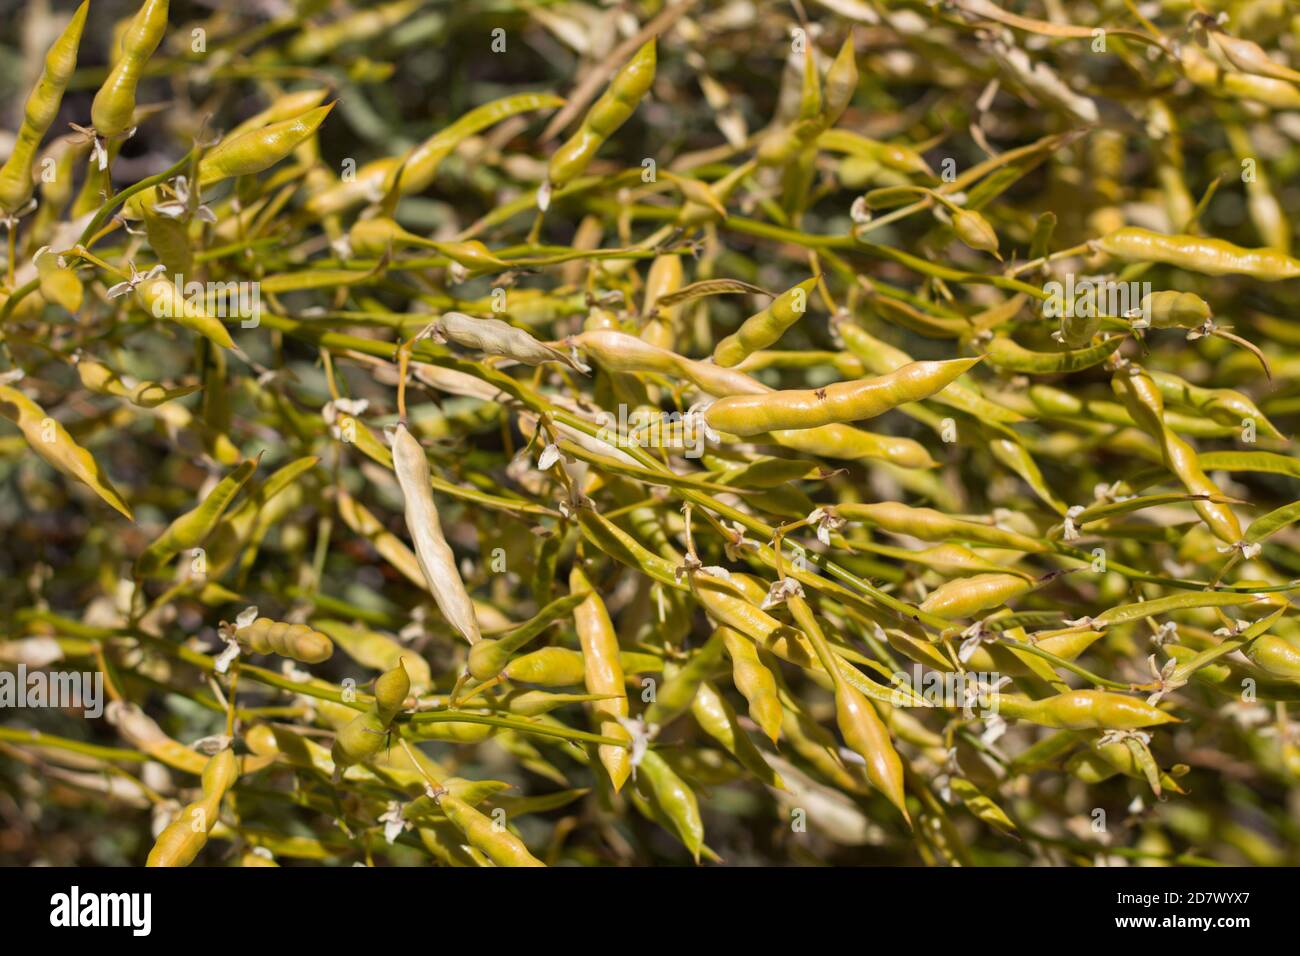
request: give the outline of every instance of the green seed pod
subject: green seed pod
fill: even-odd
[[[1255,664],[1272,675],[1300,682],[1300,649],[1282,637],[1270,634],[1264,634],[1257,638],[1244,648],[1244,653]]]
[[[344,768],[364,761],[377,754],[384,748],[389,736],[388,722],[381,719],[378,713],[373,709],[359,714],[337,732],[330,754],[336,768]]]
[[[182,294],[173,280],[161,277],[147,278],[135,289],[135,297],[139,305],[153,317],[169,319],[207,338],[222,348],[233,349],[235,344],[228,331],[220,319],[207,313],[203,306]]]
[[[520,113],[564,106],[564,100],[552,94],[524,93],[505,97],[477,107],[422,142],[403,157],[385,157],[362,166],[350,182],[336,182],[311,196],[306,203],[307,210],[317,216],[334,215],[382,196],[392,189],[396,175],[401,170],[400,194],[404,196],[421,192],[433,182],[441,162],[463,141],[495,124]]]
[[[808,429],[833,424],[842,424],[875,417],[901,405],[928,397],[948,385],[981,360],[976,358],[934,362],[915,362],[878,378],[836,383],[817,389],[794,389],[755,395],[730,396],[712,403],[704,412],[705,421],[715,430],[744,437],[771,431]]]
[[[1164,402],[1161,392],[1149,374],[1134,363],[1116,372],[1112,380],[1113,389],[1123,400],[1130,414],[1140,427],[1159,444],[1165,466],[1176,475],[1190,494],[1222,497],[1222,492],[1207,476],[1199,463],[1195,449],[1166,426],[1164,419]],[[1194,507],[1211,531],[1222,540],[1234,545],[1242,539],[1241,526],[1229,507],[1216,501],[1195,500]]]
[[[644,718],[647,723],[665,726],[677,717],[689,710],[700,685],[719,671],[725,646],[719,629],[680,666],[665,674],[665,679],[656,691],[654,699],[646,709]]]
[[[329,92],[328,88],[320,87],[290,92],[278,97],[265,109],[253,115],[226,133],[222,140],[231,141],[245,133],[298,117],[319,105]]]
[[[958,208],[952,211],[952,228],[962,242],[973,249],[990,253],[1000,260],[998,239],[995,231],[986,218],[976,211],[962,208]]]
[[[1114,777],[1119,774],[1119,770],[1107,761],[1098,753],[1090,749],[1079,751],[1069,757],[1064,766],[1068,772],[1086,784],[1093,785],[1103,782]]]
[[[231,502],[255,471],[260,461],[260,454],[258,459],[250,459],[242,463],[218,483],[197,507],[174,520],[159,538],[152,542],[134,563],[134,574],[137,580],[157,573],[170,558],[186,550],[198,547],[215,528]]]
[[[376,679],[374,691],[376,702],[377,714],[388,725],[404,708],[406,700],[410,693],[410,679],[401,659],[397,666],[381,675]]]
[[[771,671],[762,661],[753,642],[731,628],[719,628],[728,654],[732,660],[732,677],[737,690],[745,697],[749,704],[749,715],[775,744],[778,740],[783,718],[776,681]]]
[[[691,713],[701,729],[720,744],[758,779],[769,786],[785,789],[781,778],[768,764],[742,727],[734,710],[729,703],[708,681],[701,683],[691,705]]]
[[[1190,271],[1210,275],[1240,274],[1266,281],[1276,281],[1300,277],[1300,261],[1276,250],[1267,248],[1253,249],[1240,247],[1222,240],[1189,235],[1166,235],[1135,227],[1126,227],[1095,241],[1097,249],[1122,260],[1164,263]]]
[[[235,639],[252,651],[261,654],[274,654],[306,663],[322,663],[333,655],[333,644],[329,637],[303,624],[290,624],[263,617],[259,617],[249,625],[240,627],[233,632]]]
[[[921,609],[945,618],[969,618],[987,609],[1001,606],[1014,597],[1031,590],[1034,586],[1033,582],[1020,575],[1000,573],[986,573],[949,581],[930,593],[920,605]]]
[[[1149,374],[1165,401],[1190,407],[1210,416],[1217,422],[1236,428],[1240,428],[1243,420],[1253,420],[1261,433],[1273,438],[1284,439],[1282,434],[1247,395],[1232,389],[1222,388],[1205,388],[1194,385],[1171,373],[1152,370]],[[1166,422],[1170,422],[1170,413],[1166,412]]]
[[[1212,311],[1208,303],[1199,296],[1189,292],[1161,291],[1144,296],[1139,306],[1139,313],[1148,318],[1152,327],[1161,329],[1176,328],[1192,329],[1201,327],[1212,318]]]
[[[540,610],[531,620],[495,639],[484,639],[470,649],[468,668],[475,680],[485,681],[496,677],[515,654],[554,623],[572,612],[586,598],[586,592],[561,597]]]
[[[1044,726],[1072,730],[1105,729],[1125,730],[1178,722],[1177,718],[1136,698],[1112,692],[1096,690],[1078,690],[1038,700],[1002,695],[994,696],[996,711],[1006,718],[1023,719]]]
[[[434,799],[454,826],[463,834],[470,845],[480,851],[499,866],[528,867],[545,866],[530,853],[524,843],[492,819],[476,810],[468,803],[444,790],[435,794]]]
[[[330,23],[314,27],[297,33],[285,49],[290,59],[300,62],[310,62],[326,56],[341,46],[375,40],[409,17],[424,5],[424,0],[395,0],[392,2],[358,10]]]
[[[136,106],[136,89],[145,64],[155,51],[166,31],[168,15],[168,0],[145,0],[123,36],[120,56],[93,100],[91,115],[92,123],[98,135],[106,139],[120,136],[131,128]]]
[[[853,37],[850,35],[843,43],[835,59],[827,70],[823,92],[823,104],[821,118],[824,128],[830,128],[839,119],[850,103],[857,89],[859,78],[855,60]]]
[[[360,220],[354,224],[349,233],[349,244],[356,255],[376,258],[383,255],[393,248],[407,245],[429,248],[450,259],[459,266],[469,270],[486,270],[504,268],[508,264],[493,255],[482,242],[475,240],[460,242],[441,242],[424,238],[407,231],[392,219],[384,216]]]
[[[1088,749],[1079,751],[1071,756],[1065,765],[1066,770],[1087,783],[1099,783],[1114,776],[1118,773],[1136,779],[1144,779],[1146,774],[1131,748],[1123,741],[1102,742],[1101,737],[1090,740]],[[1179,794],[1186,792],[1169,773],[1158,772],[1157,783],[1161,790]]]
[[[199,185],[210,185],[225,179],[254,174],[263,171],[287,156],[300,144],[315,132],[336,104],[331,103],[305,112],[299,116],[226,138],[203,157],[199,164]]]
[[[200,187],[210,186],[228,179],[262,172],[289,156],[298,146],[316,132],[335,104],[331,103],[305,112],[295,117],[228,136],[199,160],[198,181]],[[158,187],[151,187],[131,197],[123,207],[127,218],[147,220],[158,200]]]
[[[703,843],[703,824],[695,794],[654,749],[644,754],[635,783],[638,793],[660,811],[671,824],[678,837],[698,862]]]
[[[1107,360],[1123,344],[1124,338],[1120,336],[1112,337],[1095,346],[1056,352],[1039,352],[1024,348],[1007,336],[997,334],[987,345],[986,356],[991,364],[1000,369],[1029,374],[1051,374],[1077,371],[1099,365]]]
[[[766,348],[779,340],[786,330],[801,318],[807,310],[808,300],[819,279],[814,277],[798,284],[775,298],[768,307],[745,320],[737,332],[721,340],[714,349],[713,357],[716,364],[725,367],[735,366],[755,351]]]
[[[653,83],[656,64],[656,45],[653,39],[642,46],[628,63],[616,74],[603,94],[589,109],[579,130],[553,154],[548,167],[548,185],[550,190],[560,189],[582,173],[601,146],[632,114]]]
[[[41,75],[27,102],[24,117],[9,157],[0,170],[0,213],[11,214],[18,212],[31,198],[34,188],[34,164],[39,144],[57,116],[65,89],[76,67],[78,49],[88,10],[89,0],[84,0],[61,35],[49,49]]]

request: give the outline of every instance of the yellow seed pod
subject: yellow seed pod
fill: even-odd
[[[902,762],[892,742],[887,728],[868,699],[845,681],[838,680],[835,695],[837,725],[847,745],[865,761],[867,777],[910,822],[910,816],[906,808]]]
[[[589,109],[579,130],[553,154],[548,167],[547,185],[551,191],[561,188],[582,173],[601,146],[632,114],[653,83],[656,65],[656,45],[653,39],[642,46],[628,63],[616,74],[603,94]]]
[[[959,239],[970,248],[990,253],[1000,260],[998,239],[995,231],[987,219],[978,212],[962,208],[958,208],[952,211],[952,227]]]
[[[168,0],[145,0],[122,36],[121,54],[92,102],[91,119],[96,131],[103,138],[114,138],[128,131],[132,124],[136,106],[136,89],[145,64],[155,51],[166,31],[168,16]]]
[[[30,448],[55,469],[86,484],[101,498],[129,520],[133,520],[130,509],[89,451],[78,444],[60,422],[48,415],[40,406],[21,391],[9,385],[0,384],[0,414],[12,421],[19,427]]]
[[[1274,249],[1239,247],[1223,240],[1189,235],[1166,235],[1135,227],[1126,227],[1095,241],[1096,248],[1123,261],[1141,261],[1163,263],[1194,272],[1210,275],[1243,274],[1265,281],[1278,281],[1300,276],[1300,261]]]
[[[1300,682],[1300,649],[1282,637],[1270,634],[1264,634],[1254,640],[1244,650],[1248,658],[1259,667],[1272,675]]]
[[[1137,698],[1113,692],[1097,690],[1077,690],[1038,700],[1006,695],[996,695],[993,699],[996,712],[1007,718],[1022,719],[1045,726],[1071,730],[1105,729],[1126,730],[1179,722],[1177,718]]]
[[[255,607],[251,615],[246,611],[236,622],[236,626],[231,632],[231,636],[251,652],[262,654],[273,654],[309,664],[320,663],[331,658],[334,648],[332,642],[328,636],[303,624],[290,624],[265,617],[256,617]],[[252,621],[246,619],[253,615]]]
[[[387,634],[362,627],[354,627],[335,620],[319,620],[312,622],[349,656],[358,663],[366,667],[381,671],[386,671],[396,667],[400,659],[410,678],[413,693],[422,693],[432,685],[431,671],[428,663],[394,638]],[[417,581],[419,572],[416,567]]]
[[[374,708],[360,714],[338,731],[331,749],[330,756],[337,768],[344,768],[362,762],[378,753],[384,748],[389,737],[388,722],[382,720]]]
[[[1148,317],[1152,328],[1198,328],[1212,317],[1212,310],[1206,301],[1194,293],[1169,290],[1151,293],[1143,298],[1139,306],[1140,315]]]
[[[581,653],[564,648],[548,647],[514,658],[504,668],[503,673],[512,681],[548,687],[572,686],[583,683],[585,676],[585,668]]]
[[[796,622],[808,636],[822,665],[829,670],[833,679],[837,725],[847,745],[863,759],[868,780],[898,809],[910,825],[911,821],[905,802],[904,772],[902,762],[893,744],[888,728],[870,701],[847,681],[837,662],[811,607],[803,597],[795,595],[786,599]]]
[[[176,819],[160,833],[146,860],[146,867],[185,867],[191,863],[206,844],[208,837],[208,818],[210,806],[209,802],[202,801],[185,806]]]
[[[147,867],[187,867],[202,849],[218,820],[222,798],[238,778],[238,762],[232,750],[227,748],[210,757],[202,775],[203,799],[185,807],[177,817],[159,836],[147,859]]]
[[[499,866],[524,867],[539,867],[545,865],[530,853],[524,843],[493,819],[480,812],[464,800],[444,790],[434,794],[434,799],[450,821],[464,836],[471,846],[480,851]]]
[[[201,779],[205,798],[219,800],[231,788],[238,776],[238,762],[231,748],[226,748],[211,757],[204,770]]]
[[[617,636],[607,610],[579,563],[575,563],[570,575],[570,591],[574,593],[589,592],[588,597],[574,609],[574,622],[582,647],[587,691],[592,694],[610,695],[610,699],[595,701],[591,706],[601,735],[624,739],[627,733],[619,720],[628,716],[628,705]],[[621,789],[631,772],[630,752],[625,748],[602,744],[597,752],[608,773],[615,791]]]
[[[42,139],[57,117],[64,92],[76,66],[78,49],[87,15],[89,4],[87,0],[80,5],[66,28],[47,53],[41,75],[26,104],[22,122],[9,157],[0,169],[0,213],[11,214],[23,208],[33,193],[33,176],[36,152]]]
[[[785,332],[807,312],[808,300],[819,279],[814,277],[798,284],[775,298],[768,307],[745,320],[737,331],[718,342],[713,354],[714,363],[724,367],[733,367],[754,352],[768,347],[778,341]]]
[[[374,689],[377,714],[387,725],[403,710],[411,687],[410,678],[400,658],[397,666],[379,676],[376,680]]]
[[[1010,599],[1033,589],[1034,583],[1021,575],[994,573],[983,573],[949,581],[930,593],[920,605],[922,610],[947,618],[963,618],[970,617],[984,610],[1000,606]]]
[[[204,307],[183,294],[172,279],[159,276],[145,279],[135,289],[135,297],[140,306],[156,318],[169,319],[209,339],[222,348],[234,348],[233,340],[220,319],[207,313]]]
[[[666,254],[655,258],[646,277],[643,313],[648,319],[639,336],[645,341],[664,349],[672,349],[676,337],[675,330],[681,308],[674,306],[661,308],[656,305],[659,298],[677,291],[681,288],[684,276],[681,255]]]
[[[915,362],[880,377],[835,383],[818,389],[791,389],[756,395],[740,395],[719,399],[705,410],[704,417],[709,426],[719,431],[745,437],[772,431],[809,429],[834,424],[844,424],[878,416],[895,407],[925,398],[946,387],[981,360],[980,358]]]
[[[136,705],[121,701],[112,701],[106,709],[106,718],[127,742],[156,760],[172,768],[195,774],[202,774],[208,764],[207,758],[166,735],[159,725]]]
[[[1188,492],[1197,495],[1221,497],[1222,493],[1200,466],[1195,449],[1166,426],[1164,419],[1164,402],[1160,388],[1143,368],[1132,363],[1117,371],[1112,380],[1112,388],[1121,398],[1136,423],[1160,445],[1165,466],[1178,477]],[[1234,545],[1242,539],[1241,525],[1228,505],[1213,501],[1195,500],[1194,507],[1211,531],[1222,540]]]
[[[718,628],[732,663],[733,680],[737,689],[748,700],[750,716],[774,743],[778,740],[783,716],[775,679],[771,671],[762,661],[753,642],[730,627]]]

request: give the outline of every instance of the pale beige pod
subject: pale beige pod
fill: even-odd
[[[472,602],[457,568],[453,553],[443,534],[432,495],[431,477],[423,449],[403,423],[398,423],[392,433],[392,448],[394,467],[404,500],[406,521],[415,549],[418,562],[431,594],[444,618],[471,644],[477,643],[481,636]]]
[[[540,342],[527,332],[498,319],[473,317],[455,311],[444,313],[432,326],[435,337],[490,355],[503,356],[533,367],[548,362],[560,362],[582,370],[569,356]]]

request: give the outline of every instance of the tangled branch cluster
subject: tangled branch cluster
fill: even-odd
[[[1290,322],[1300,262],[1290,256],[1300,147],[1300,20],[1284,0],[1136,3],[840,0],[612,3],[266,2],[235,5],[95,2],[13,18],[3,33],[30,56],[22,88],[6,90],[0,204],[7,241],[0,309],[0,572],[0,802],[10,857],[59,863],[508,865],[681,863],[1170,864],[1299,862],[1300,738],[1290,711],[1300,694],[1300,622],[1295,613],[1300,335]],[[107,706],[59,697],[83,673]]]

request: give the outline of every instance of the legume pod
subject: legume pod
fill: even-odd
[[[168,17],[169,0],[145,0],[122,37],[121,54],[92,102],[91,117],[96,133],[103,138],[116,138],[132,128],[136,105],[136,89],[145,64],[155,51],[166,32]]]
[[[246,460],[220,481],[196,508],[173,520],[161,535],[148,546],[137,559],[134,566],[135,578],[148,577],[158,572],[169,559],[183,551],[198,547],[217,526],[230,503],[257,468],[260,460],[260,454],[257,459]]]
[[[981,360],[976,358],[934,362],[916,362],[878,378],[836,383],[817,389],[779,391],[760,395],[734,396],[717,400],[705,410],[705,420],[716,430],[744,437],[777,430],[797,430],[856,421],[877,416],[899,405],[925,398],[941,390]]]
[[[83,0],[66,27],[47,52],[42,72],[26,103],[23,120],[8,158],[0,170],[0,214],[13,215],[28,203],[34,191],[34,166],[39,145],[57,116],[64,92],[76,67],[78,50],[89,6],[89,0]]]
[[[591,705],[598,733],[618,739],[626,738],[627,733],[620,721],[629,715],[623,671],[620,663],[618,639],[604,604],[579,564],[575,563],[570,575],[569,586],[572,593],[587,593],[586,598],[573,609],[574,622],[582,648],[586,688],[590,694],[611,695],[609,699],[594,701]],[[625,748],[601,744],[598,754],[616,792],[622,788],[632,770],[630,752]]]
[[[808,299],[819,280],[815,277],[803,281],[775,298],[768,307],[745,320],[736,332],[719,341],[713,352],[713,359],[716,364],[725,367],[735,366],[755,351],[766,348],[779,340],[786,330],[801,318],[807,310]]]
[[[1250,249],[1234,245],[1223,240],[1189,235],[1167,235],[1135,227],[1126,227],[1094,241],[1100,250],[1125,261],[1154,262],[1172,265],[1189,271],[1212,275],[1241,274],[1265,281],[1279,281],[1300,276],[1300,260],[1269,248]]]
[[[133,520],[131,510],[90,453],[74,441],[65,427],[19,390],[9,385],[0,384],[0,413],[18,426],[31,449],[57,470],[84,483],[101,498],[129,520]]]
[[[641,47],[629,62],[620,69],[599,99],[589,108],[578,131],[552,155],[548,168],[547,185],[551,191],[560,189],[582,173],[601,146],[632,114],[653,83],[656,64],[656,45],[653,39]]]
[[[392,442],[393,466],[404,498],[406,523],[414,544],[417,557],[428,588],[445,619],[472,645],[480,640],[481,635],[473,604],[462,580],[453,554],[443,535],[432,493],[431,476],[423,448],[402,422],[393,431]]]

